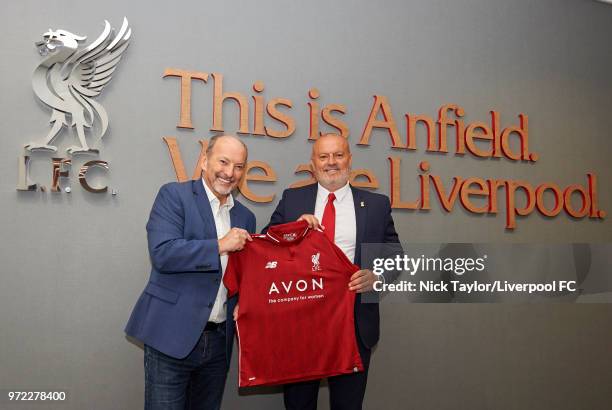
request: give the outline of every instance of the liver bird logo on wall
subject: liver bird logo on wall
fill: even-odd
[[[129,43],[131,34],[127,19],[124,18],[122,26],[117,33],[106,20],[104,30],[96,40],[84,48],[79,49],[79,45],[86,40],[86,36],[80,36],[64,30],[50,30],[43,34],[43,40],[35,43],[44,59],[34,71],[32,79],[33,90],[38,98],[52,109],[50,121],[51,129],[43,141],[26,143],[25,148],[30,151],[39,150],[57,152],[57,147],[50,144],[64,128],[74,127],[80,144],[67,149],[68,154],[98,154],[98,149],[90,147],[86,140],[86,129],[91,134],[97,129],[97,136],[93,136],[96,144],[104,135],[108,127],[108,116],[103,106],[94,100],[110,81]]]

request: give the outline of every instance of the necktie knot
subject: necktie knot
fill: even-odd
[[[333,203],[333,202],[336,198],[335,194],[332,192],[333,193],[329,193],[328,198],[328,203]]]

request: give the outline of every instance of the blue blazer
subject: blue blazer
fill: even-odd
[[[147,225],[148,248],[152,267],[149,280],[134,308],[125,329],[128,335],[170,356],[180,359],[186,357],[196,345],[209,318],[222,278],[215,222],[202,179],[179,183],[169,183],[161,187],[153,205]],[[234,201],[235,205],[230,211],[231,226],[243,228],[252,233],[256,228],[255,215],[238,201]],[[232,315],[237,298],[229,298],[227,305],[227,361],[230,361],[234,334]]]
[[[353,196],[356,218],[356,243],[354,263],[361,266],[361,243],[398,243],[399,239],[394,227],[394,223],[391,214],[391,206],[388,197],[356,188],[351,186]],[[303,187],[288,189],[283,192],[282,198],[272,216],[269,224],[264,228],[265,232],[269,226],[294,221],[304,214],[314,214],[318,188],[318,184],[314,183]],[[380,333],[379,322],[379,307],[377,303],[361,303],[361,295],[357,294],[355,305],[355,318],[358,334],[365,347],[371,348],[378,342]]]

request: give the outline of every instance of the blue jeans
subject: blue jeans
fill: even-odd
[[[228,369],[226,358],[226,335],[225,326],[221,325],[215,330],[203,332],[197,344],[190,354],[185,359],[175,359],[145,344],[144,364],[145,370],[145,410],[181,410],[190,409],[214,410],[220,408],[224,388]]]

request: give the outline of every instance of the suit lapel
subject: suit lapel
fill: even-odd
[[[232,229],[233,227],[246,228],[246,224],[242,221],[241,215],[239,215],[237,206],[236,199],[234,199],[234,205],[230,210],[230,222]]]
[[[203,185],[203,181],[199,179],[192,181],[192,191],[194,196],[194,200],[204,223],[204,232],[206,233],[206,237],[217,237],[216,227],[209,200]]]
[[[356,221],[356,233],[355,256],[355,260],[356,262],[360,261],[361,255],[361,244],[363,240],[365,232],[367,220],[367,212],[368,206],[367,202],[363,199],[359,190],[355,188],[351,185],[350,187],[352,192],[353,197]]]
[[[307,186],[308,190],[305,191],[304,199],[303,203],[305,207],[304,213],[310,214],[314,215],[315,212],[316,200],[318,192],[318,183]]]

